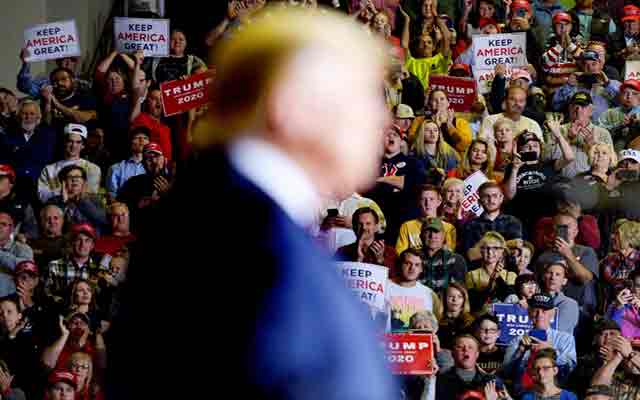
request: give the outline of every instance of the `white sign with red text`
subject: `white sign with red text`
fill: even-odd
[[[38,25],[30,28],[24,31],[24,47],[28,52],[27,62],[41,61],[45,60],[79,56],[81,54],[78,35],[75,20],[56,22]]]
[[[169,45],[170,41],[169,24],[169,19],[154,19],[132,18],[114,17],[114,37],[116,45],[116,50],[120,52],[133,53],[139,50],[143,51],[145,57],[165,57],[169,55]]]
[[[640,61],[626,61],[625,64],[625,73],[624,80],[625,80],[629,79],[640,80]]]
[[[484,183],[488,181],[488,179],[482,171],[477,171],[465,179],[464,183],[463,198],[461,206],[465,212],[471,211],[477,216],[481,215],[484,211],[479,202],[478,188]]]
[[[356,262],[337,262],[340,273],[345,281],[347,288],[355,292],[359,299],[370,306],[381,311],[385,309],[385,303],[386,289],[389,271],[386,267],[372,264]]]

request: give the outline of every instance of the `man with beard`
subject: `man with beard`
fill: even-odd
[[[50,84],[49,76],[32,77],[29,63],[25,60],[29,55],[28,50],[23,48],[19,55],[22,65],[17,77],[16,87],[22,92],[36,99],[41,95],[41,89]],[[91,90],[91,83],[85,79],[80,79],[77,73],[78,67],[81,63],[79,57],[66,57],[54,60],[57,67],[63,67],[68,69],[74,73],[74,81],[77,89],[84,93],[89,93]]]
[[[12,165],[16,173],[16,177],[21,185],[23,180],[29,188],[25,187],[24,193],[31,193],[30,188],[35,192],[35,185],[40,173],[45,166],[53,161],[56,138],[55,132],[45,124],[43,124],[40,106],[35,100],[25,100],[20,103],[18,110],[18,119],[19,125],[10,131],[4,138],[5,152],[2,156],[7,164]]]
[[[526,106],[527,98],[528,94],[527,90],[520,86],[510,86],[507,91],[504,103],[505,107],[504,112],[488,116],[483,120],[478,137],[488,140],[493,143],[494,141],[494,131],[493,127],[497,120],[504,118],[513,121],[515,125],[514,133],[519,132],[526,131],[534,133],[542,143],[544,141],[542,131],[540,125],[534,120],[523,115],[523,112]]]
[[[465,255],[483,236],[487,231],[495,231],[499,233],[507,240],[518,239],[522,239],[522,224],[516,217],[502,213],[501,209],[504,199],[503,191],[500,185],[492,181],[488,181],[480,186],[478,193],[484,212],[478,217],[469,221],[463,226],[461,234],[461,253]],[[480,254],[468,254],[469,259],[476,260],[480,258]]]
[[[598,119],[597,124],[608,130],[612,133],[615,150],[619,151],[627,147],[626,145],[636,137],[640,131],[640,80],[629,79],[624,81],[620,88],[621,94],[621,106],[609,109],[602,114]]]
[[[150,215],[150,211],[153,205],[169,192],[174,179],[170,175],[167,168],[167,161],[162,148],[158,143],[152,142],[144,146],[143,155],[143,162],[146,173],[132,177],[121,187],[117,197],[118,201],[125,203],[129,208],[131,216],[131,224],[134,231],[144,225],[145,218]]]
[[[41,90],[41,94],[43,99],[45,120],[54,128],[59,136],[62,136],[63,127],[70,123],[85,123],[97,117],[97,107],[95,98],[87,94],[82,93],[76,90],[74,80],[74,76],[72,71],[64,67],[60,67],[53,70],[50,75],[51,85],[44,86]]]
[[[45,203],[50,199],[57,195],[61,195],[62,183],[59,179],[58,175],[62,169],[70,165],[76,165],[82,168],[86,173],[87,178],[86,180],[88,192],[95,194],[98,192],[101,175],[101,171],[98,166],[80,157],[81,152],[84,148],[87,136],[87,130],[85,126],[78,124],[68,124],[64,129],[65,138],[64,145],[64,158],[60,161],[50,164],[43,168],[38,179],[38,195],[41,202]]]

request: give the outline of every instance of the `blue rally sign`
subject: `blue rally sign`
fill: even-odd
[[[501,333],[497,343],[500,345],[507,345],[512,340],[517,337],[521,337],[534,327],[529,318],[528,310],[517,304],[503,304],[497,303],[492,305],[492,312],[497,317],[500,322],[500,327]],[[555,309],[555,313],[554,317],[551,321],[551,328],[557,329],[558,325],[558,309]]]

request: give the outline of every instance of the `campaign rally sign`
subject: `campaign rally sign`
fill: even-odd
[[[114,20],[114,35],[117,51],[121,52],[132,53],[142,49],[145,57],[164,57],[169,55],[169,46],[170,40],[169,23],[169,19],[152,19],[115,17]]]
[[[162,102],[165,116],[170,116],[201,106],[209,101],[209,88],[215,76],[215,70],[209,70],[202,73],[190,76],[188,79],[163,82],[160,87],[162,94]]]
[[[393,374],[402,375],[430,375],[434,373],[433,363],[434,355],[432,334],[403,333],[401,334],[384,334],[384,346],[387,360]]]
[[[491,88],[495,75],[494,69],[474,69],[473,72],[474,77],[478,90],[479,94],[486,94],[491,92]],[[526,70],[526,68],[512,68],[506,67],[505,78],[510,81],[512,73],[521,70]]]
[[[493,314],[499,319],[501,334],[498,340],[498,344],[502,345],[506,345],[515,338],[520,337],[528,333],[533,327],[533,325],[529,318],[528,310],[517,304],[503,304],[497,303],[492,305]],[[551,322],[551,329],[557,329],[558,325],[558,310],[556,307],[554,316]]]
[[[385,307],[385,299],[388,276],[388,269],[383,266],[365,263],[353,262],[338,262],[338,267],[342,276],[346,283],[347,288],[355,292],[359,299],[377,310],[383,311]]]
[[[75,20],[56,22],[38,25],[30,28],[24,31],[24,47],[28,50],[28,55],[26,61],[30,62],[79,56],[81,55],[79,40]]]
[[[625,73],[624,80],[631,79],[639,80],[640,78],[640,61],[626,61],[625,64]]]
[[[461,204],[463,211],[467,212],[471,211],[477,216],[481,215],[484,211],[479,202],[478,188],[484,183],[488,181],[488,179],[482,171],[477,171],[464,180],[463,200]]]
[[[526,35],[522,32],[517,33],[513,33],[486,35],[473,35],[472,39],[475,64],[474,68],[481,69],[494,69],[496,65],[503,64],[508,67],[519,67],[528,65],[526,54]]]
[[[455,112],[466,112],[470,110],[476,98],[476,83],[473,79],[469,78],[454,77],[443,75],[431,75],[429,79],[429,85],[431,90],[439,89],[446,92],[451,106]]]

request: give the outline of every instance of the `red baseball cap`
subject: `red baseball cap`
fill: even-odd
[[[50,385],[55,385],[56,383],[63,382],[67,383],[76,389],[77,389],[77,381],[76,377],[72,372],[64,370],[60,370],[50,373],[48,381]]]
[[[640,80],[632,79],[627,79],[629,80],[625,80],[621,86],[620,91],[624,90],[627,87],[637,91],[640,91]]]
[[[11,182],[13,183],[15,182],[16,174],[14,170],[10,165],[6,164],[0,164],[0,176],[8,176]]]
[[[563,21],[571,23],[572,19],[570,15],[566,12],[562,11],[555,13],[552,18],[553,24]]]
[[[15,268],[15,274],[16,276],[24,272],[32,274],[37,276],[39,275],[39,271],[38,267],[33,261],[29,260],[25,260],[18,263]]]
[[[621,21],[634,20],[639,20],[640,18],[640,8],[636,6],[632,5],[628,5],[623,8],[624,12],[624,16]]]
[[[531,5],[528,1],[524,0],[514,0],[511,5],[511,10],[514,10],[523,8],[529,11],[530,13],[531,9]]]
[[[480,18],[478,24],[479,29],[481,29],[488,25],[493,25],[499,30],[498,22],[495,19],[491,18]]]
[[[85,234],[91,237],[95,240],[97,238],[97,234],[95,230],[90,224],[86,223],[79,223],[81,224],[76,224],[72,225],[70,231],[73,237],[81,233]]]
[[[456,63],[452,65],[451,66],[449,70],[450,73],[455,70],[460,70],[464,71],[467,76],[470,76],[471,74],[471,69],[469,64],[457,63]]]
[[[154,153],[159,154],[164,156],[164,153],[162,148],[159,144],[154,142],[151,142],[144,146],[143,153],[144,154],[150,153]]]

